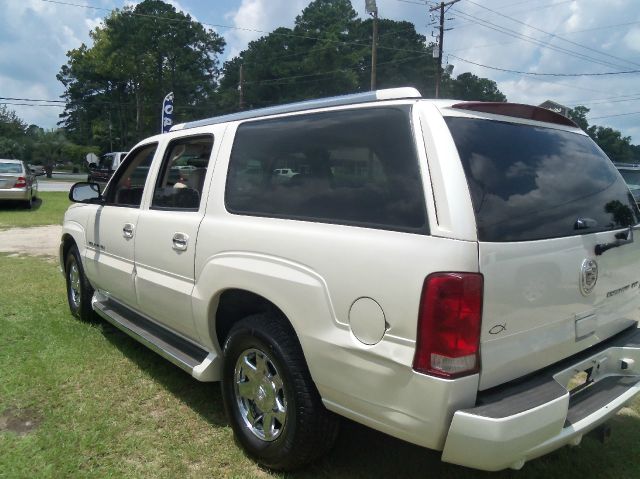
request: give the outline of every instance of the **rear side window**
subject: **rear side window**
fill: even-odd
[[[638,222],[640,215],[629,190],[611,162],[597,147],[589,137],[576,133],[534,126],[468,118],[446,117],[466,175],[476,216],[479,240],[492,242],[525,241],[585,234],[625,227]]]
[[[415,232],[426,232],[427,226],[423,191],[410,121],[410,106],[335,111],[244,123],[238,128],[231,156],[225,196],[226,206],[231,213],[307,220]]]

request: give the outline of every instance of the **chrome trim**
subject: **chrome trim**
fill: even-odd
[[[411,87],[384,89],[375,91],[310,100],[263,108],[230,114],[194,121],[173,126],[170,130],[170,132],[228,122],[244,120],[273,115],[289,113],[322,108],[379,101],[384,100],[407,99],[416,99],[421,98],[419,91]]]

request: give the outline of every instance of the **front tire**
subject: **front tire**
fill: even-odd
[[[83,321],[90,321],[95,318],[95,314],[91,306],[91,301],[94,291],[84,273],[79,253],[77,248],[74,244],[69,250],[66,257],[65,266],[65,272],[67,291],[67,297],[70,310],[73,315]]]
[[[334,443],[338,430],[338,418],[332,413],[325,409],[309,373],[299,342],[288,322],[282,318],[274,315],[258,314],[242,319],[232,327],[224,346],[224,358],[222,392],[226,412],[236,439],[249,455],[266,467],[276,470],[291,470],[304,466],[326,453]]]

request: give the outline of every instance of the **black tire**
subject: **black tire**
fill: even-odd
[[[261,464],[273,470],[293,470],[306,465],[325,454],[332,446],[338,433],[339,419],[325,408],[308,370],[299,341],[289,323],[277,315],[256,314],[237,322],[231,329],[224,345],[224,355],[222,394],[226,413],[233,429],[236,440],[251,457]],[[274,394],[281,399],[279,404],[286,404],[285,413],[279,412],[284,418],[284,425],[273,418],[269,431],[278,430],[269,440],[259,437],[259,424],[254,429],[246,422],[242,404],[251,403],[239,393],[235,378],[241,376],[237,367],[241,358],[250,357],[249,350],[264,353],[267,375],[258,375],[271,384],[282,384],[282,388],[274,387],[278,392],[264,393],[265,389],[254,400],[254,405],[261,400],[268,402],[267,395]],[[246,384],[256,380],[247,378]],[[261,412],[258,407],[257,416]]]
[[[91,301],[94,291],[85,275],[79,253],[75,244],[69,250],[66,256],[65,265],[65,273],[67,292],[67,298],[70,310],[73,315],[83,321],[91,321],[95,319],[95,314],[91,306]]]
[[[28,200],[25,200],[23,204],[25,209],[27,209],[31,210],[33,206],[33,196],[31,195]]]

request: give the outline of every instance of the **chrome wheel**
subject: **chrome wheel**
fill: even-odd
[[[80,308],[81,302],[81,292],[80,275],[79,271],[78,266],[75,260],[72,260],[69,269],[68,273],[69,283],[69,294],[72,305],[76,309]]]
[[[278,438],[284,429],[287,416],[287,405],[282,378],[274,363],[268,355],[259,349],[252,348],[244,351],[240,355],[236,363],[234,373],[234,388],[236,404],[244,423],[253,434],[260,439],[269,442]]]

